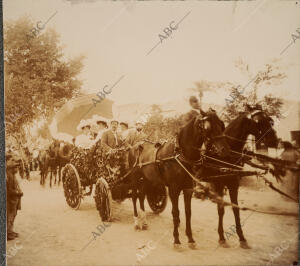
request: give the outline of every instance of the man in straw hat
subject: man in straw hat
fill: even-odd
[[[91,130],[91,120],[81,120],[77,128],[77,130],[82,131],[82,134],[77,136],[75,141],[75,145],[82,148],[87,149],[92,148],[90,147],[94,144],[93,137],[92,139],[90,128]]]
[[[104,132],[108,127],[108,125],[106,119],[101,117],[97,115],[95,115],[94,117],[93,115],[93,120],[95,124],[95,128],[97,132],[96,139],[95,137],[94,143],[97,143],[100,139],[101,141],[101,138]]]
[[[121,122],[120,123],[121,137],[123,141],[125,140],[128,135],[129,132],[128,127],[128,123],[123,121]]]
[[[19,186],[19,184],[16,178],[16,173],[17,173],[20,160],[15,155],[10,152],[6,154],[6,175],[7,197],[7,240],[12,240],[18,237],[18,233],[14,232],[13,229],[14,221],[17,214],[17,211],[21,209],[21,197],[23,196],[23,192],[21,190]]]

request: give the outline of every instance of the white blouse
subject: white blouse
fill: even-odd
[[[88,135],[82,134],[78,136],[77,136],[75,141],[75,145],[82,148],[87,149],[91,148],[92,147],[94,143],[93,139]]]

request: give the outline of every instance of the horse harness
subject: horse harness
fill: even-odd
[[[263,167],[259,168],[266,171],[262,173],[255,171],[244,171],[240,165],[233,164],[214,158],[204,154],[200,154],[200,159],[193,161],[186,158],[182,153],[176,154],[175,151],[176,146],[174,149],[174,156],[167,157],[162,159],[157,158],[158,151],[167,143],[165,142],[158,147],[155,151],[155,160],[150,162],[142,163],[137,160],[133,168],[137,167],[141,168],[147,165],[153,164],[157,165],[158,170],[160,171],[160,164],[167,161],[174,160],[178,163],[185,172],[191,177],[193,181],[197,183],[200,188],[207,194],[209,198],[212,202],[221,204],[224,206],[232,206],[233,208],[237,208],[241,210],[247,210],[260,213],[278,215],[284,215],[293,216],[298,214],[288,212],[284,213],[279,213],[264,211],[259,210],[248,207],[240,207],[239,205],[225,201],[219,195],[212,191],[201,183],[201,179],[195,177],[193,173],[187,169],[187,167],[193,169],[193,167],[197,167],[202,166],[211,168],[215,168],[224,173],[220,175],[215,176],[211,176],[208,178],[217,178],[229,176],[246,176],[255,175],[262,178],[269,187],[280,194],[285,196],[297,202],[297,200],[275,187],[272,182],[266,179],[263,175],[267,173],[268,168]],[[205,159],[209,159],[226,165],[231,166],[231,168],[221,167],[211,165],[207,163]],[[217,138],[226,137],[225,135],[214,137]],[[128,176],[129,173],[125,175]],[[153,142],[147,141],[151,143]]]

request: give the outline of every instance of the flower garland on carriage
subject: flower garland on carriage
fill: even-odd
[[[71,152],[70,163],[72,163],[78,170],[83,187],[94,183],[95,184],[98,178],[102,177],[110,184],[116,181],[125,172],[126,156],[125,157],[126,147],[124,141],[121,141],[115,148],[108,151],[101,144],[101,137],[107,126],[107,122],[102,118],[96,116],[92,121],[82,121],[78,127],[84,131],[84,135],[79,135],[76,140]],[[92,132],[90,131],[93,120],[98,124],[100,128],[97,133],[92,135]]]

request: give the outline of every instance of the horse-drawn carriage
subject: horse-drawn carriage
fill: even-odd
[[[75,147],[71,147],[69,162],[62,168],[61,173],[65,197],[68,205],[74,209],[78,209],[84,196],[91,195],[94,184],[95,188],[94,196],[96,207],[103,221],[111,220],[112,216],[112,199],[120,202],[132,197],[133,190],[132,181],[130,176],[131,172],[130,170],[126,172],[124,164],[125,152],[124,148],[119,148],[108,154],[103,151],[99,142],[92,148],[88,150]],[[163,186],[152,187],[148,182],[146,190],[142,187],[145,185],[142,177],[138,180],[139,186],[137,193],[146,193],[146,197],[149,205],[154,213],[160,213],[165,209],[167,202],[167,189]],[[87,193],[83,193],[88,186],[91,190]]]
[[[91,195],[93,186],[95,186],[94,195],[96,206],[103,221],[109,220],[112,216],[112,210],[111,205],[113,200],[121,202],[128,198],[135,196],[139,193],[144,193],[151,209],[156,213],[160,213],[165,209],[167,202],[167,189],[163,186],[152,186],[148,183],[147,187],[142,192],[143,187],[145,183],[142,178],[134,177],[134,182],[138,182],[138,187],[132,187],[132,183],[131,172],[124,168],[124,164],[125,156],[123,148],[115,149],[112,153],[108,154],[102,150],[98,141],[92,148],[87,150],[79,148],[69,144],[64,147],[65,151],[61,153],[66,159],[62,165],[61,174],[66,201],[69,206],[74,209],[78,209],[85,196]],[[92,95],[83,96],[68,102],[58,111],[54,118],[55,126],[58,132],[62,133],[71,137],[77,135],[76,127],[84,116],[87,118],[97,115],[107,119],[113,119],[112,108],[112,101],[105,99],[91,108],[92,100],[97,95],[91,94]],[[85,189],[89,187],[90,191],[86,193]]]
[[[179,196],[182,190],[184,197],[186,220],[186,233],[190,246],[193,247],[195,242],[192,236],[191,223],[191,201],[194,181],[212,201],[218,204],[219,226],[219,244],[226,247],[226,241],[224,235],[223,224],[224,206],[232,206],[236,224],[237,232],[242,248],[249,248],[241,227],[239,213],[240,209],[262,212],[254,209],[238,206],[238,195],[239,181],[242,176],[255,175],[262,177],[271,189],[296,201],[294,198],[279,190],[268,180],[262,176],[269,172],[280,179],[282,165],[289,162],[276,160],[261,154],[243,151],[248,135],[254,135],[258,143],[262,142],[268,147],[275,147],[277,143],[276,131],[272,128],[273,121],[262,109],[255,107],[240,115],[225,128],[224,123],[220,120],[215,112],[209,112],[196,116],[180,129],[176,143],[169,142],[157,148],[155,143],[144,143],[139,156],[139,164],[132,169],[138,169],[137,173],[140,173],[141,184],[164,184],[168,186],[170,198],[172,203],[172,212],[174,229],[173,233],[175,245],[180,245],[178,228],[180,224],[178,202]],[[101,154],[102,150],[95,148],[94,152],[86,153],[81,151],[77,154],[75,149],[73,158],[62,170],[64,189],[67,202],[72,208],[79,208],[83,195],[83,188],[89,186],[96,185],[94,198],[102,220],[107,220],[111,218],[111,200],[123,200],[137,192],[130,184],[131,171],[125,173],[124,169],[116,158],[125,158],[117,154],[122,150],[116,150],[114,160],[110,161],[110,155]],[[155,188],[147,195],[148,202],[152,210],[159,213],[164,210],[166,204],[167,196],[165,187],[162,185],[159,189]],[[226,202],[222,199],[225,185],[228,188],[232,203]],[[242,168],[245,163],[265,172],[251,171],[246,171]],[[207,182],[213,184],[215,192],[200,183]],[[134,199],[134,217],[138,216]],[[91,167],[96,161],[97,167]],[[117,166],[111,163],[117,161]],[[296,167],[287,165],[291,169]],[[273,167],[267,166],[272,163]]]

